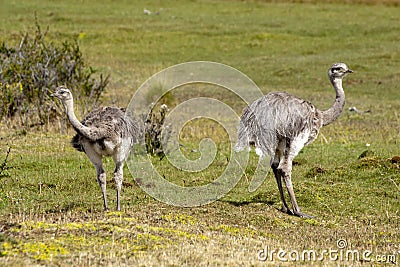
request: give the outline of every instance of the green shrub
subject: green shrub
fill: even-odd
[[[26,130],[33,126],[49,124],[60,116],[64,112],[59,103],[49,98],[50,92],[60,85],[65,85],[71,89],[74,95],[76,106],[79,107],[78,112],[85,113],[97,104],[100,96],[108,83],[108,76],[104,78],[101,74],[98,80],[91,78],[96,71],[90,67],[86,67],[78,44],[76,40],[71,41],[67,40],[58,45],[47,39],[47,29],[44,33],[37,22],[34,37],[27,33],[23,34],[19,46],[15,47],[9,47],[3,42],[0,47],[0,120],[8,125]]]

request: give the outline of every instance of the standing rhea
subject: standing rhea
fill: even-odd
[[[102,191],[104,203],[104,209],[108,210],[106,191],[106,173],[102,163],[102,156],[112,156],[115,163],[114,177],[116,185],[117,195],[117,210],[120,210],[120,192],[122,187],[123,175],[123,169],[124,163],[128,157],[133,145],[137,141],[139,133],[138,126],[134,120],[124,114],[126,113],[119,108],[113,107],[104,107],[96,109],[91,112],[80,122],[76,117],[74,113],[73,98],[72,94],[68,88],[61,86],[56,89],[56,92],[51,95],[60,99],[65,109],[69,121],[77,133],[71,140],[72,146],[78,150],[85,152],[88,157],[95,167],[97,172],[97,179]]]
[[[266,154],[271,156],[271,167],[274,173],[277,183],[282,203],[282,211],[291,215],[295,215],[301,217],[311,217],[301,212],[297,203],[291,180],[292,162],[294,158],[300,151],[305,146],[315,140],[321,127],[330,124],[338,118],[343,109],[345,101],[345,96],[342,84],[342,78],[348,73],[354,72],[343,63],[337,63],[332,65],[328,72],[329,78],[336,92],[336,98],[334,103],[328,110],[322,111],[318,110],[309,102],[296,97],[284,92],[272,92],[258,99],[245,109],[241,118],[238,133],[238,142],[235,149],[239,151],[249,147],[250,143],[254,143],[256,149],[256,153],[261,157]],[[282,186],[282,179],[286,187],[294,210],[292,212],[285,201],[284,192]]]

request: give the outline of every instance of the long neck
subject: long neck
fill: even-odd
[[[322,112],[323,116],[323,124],[324,126],[329,124],[336,120],[340,115],[343,110],[345,102],[345,96],[344,91],[342,85],[342,79],[340,78],[331,78],[331,82],[336,92],[336,97],[335,101],[332,106],[328,109]]]
[[[93,134],[90,128],[82,124],[77,118],[74,112],[73,101],[72,99],[68,100],[63,102],[63,103],[67,117],[69,121],[73,127],[77,132],[78,133],[90,139],[93,139]]]

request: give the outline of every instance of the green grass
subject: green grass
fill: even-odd
[[[161,203],[146,194],[136,183],[126,167],[122,199],[122,212],[102,212],[102,195],[95,179],[95,171],[86,156],[73,150],[68,143],[73,132],[70,128],[62,132],[38,130],[24,135],[1,124],[0,147],[0,165],[11,147],[6,167],[0,174],[0,265],[109,265],[113,264],[174,266],[179,265],[276,265],[282,263],[276,258],[262,262],[256,257],[261,249],[292,251],[337,249],[337,240],[347,240],[348,249],[362,251],[371,250],[373,263],[379,265],[380,256],[396,255],[397,265],[400,261],[400,175],[399,164],[388,160],[399,154],[400,94],[399,1],[386,1],[383,5],[370,1],[357,1],[353,4],[342,1],[299,3],[295,1],[272,3],[265,1],[66,1],[10,1],[3,3],[0,12],[0,41],[17,44],[20,40],[19,33],[33,28],[35,12],[42,27],[49,25],[49,38],[60,39],[77,37],[88,64],[103,72],[111,74],[111,81],[102,103],[126,106],[134,92],[147,78],[166,67],[187,61],[206,60],[224,63],[238,69],[255,81],[262,91],[285,90],[312,102],[322,110],[333,103],[334,93],[325,74],[332,63],[342,61],[356,72],[344,80],[346,107],[338,121],[322,129],[319,138],[298,155],[293,173],[294,189],[303,212],[315,215],[316,219],[299,219],[279,212],[280,202],[276,184],[271,172],[259,189],[250,193],[248,189],[258,159],[252,151],[245,175],[228,195],[208,205],[192,208],[180,208]],[[217,178],[227,165],[231,153],[226,132],[213,122],[202,119],[189,122],[180,135],[184,154],[192,160],[200,156],[198,145],[201,138],[210,137],[216,142],[218,150],[214,162],[203,172],[187,173],[173,167],[166,158],[151,160],[168,181],[187,186],[202,185]],[[162,100],[172,108],[186,100],[201,96],[213,97],[227,104],[239,113],[245,105],[237,96],[217,88],[185,86],[175,90]],[[108,196],[111,209],[116,207],[116,195],[112,180],[113,160],[108,159],[105,166],[108,171]],[[322,262],[316,261],[314,265],[362,265],[359,261],[329,261],[328,257]],[[346,110],[353,106],[371,113],[356,114]],[[143,15],[144,8],[160,14]],[[295,261],[299,265],[310,266],[310,261]]]

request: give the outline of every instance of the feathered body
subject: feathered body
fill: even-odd
[[[125,116],[125,109],[114,107],[100,107],[87,114],[85,118],[81,121],[82,125],[99,129],[100,127],[104,132],[100,139],[94,140],[89,139],[81,134],[77,133],[71,140],[71,145],[79,151],[85,152],[82,143],[88,142],[92,144],[96,147],[96,151],[104,156],[111,156],[116,145],[121,144],[123,139],[130,139],[132,143],[131,146],[137,141],[137,134],[139,130],[136,123],[129,117]]]
[[[266,155],[274,156],[279,142],[284,139],[294,139],[300,136],[305,135],[306,140],[305,145],[309,144],[315,140],[322,125],[322,112],[315,108],[313,104],[285,92],[271,92],[254,102],[244,110],[241,119],[237,149],[240,150],[254,143],[260,156]]]
[[[322,111],[315,108],[313,104],[285,92],[272,92],[260,98],[244,109],[240,122],[238,133],[238,141],[236,145],[236,150],[239,151],[246,148],[250,148],[250,144],[254,144],[256,148],[256,153],[261,157],[267,155],[271,156],[271,167],[274,173],[278,186],[282,203],[282,210],[290,214],[308,218],[309,216],[301,212],[298,206],[293,189],[291,180],[292,162],[294,158],[301,150],[305,146],[311,143],[317,138],[320,128],[331,123],[337,119],[342,111],[345,103],[345,97],[342,85],[342,78],[348,73],[353,72],[343,63],[334,63],[327,73],[336,93],[336,97],[334,103],[329,109]],[[282,186],[282,180],[287,189],[293,208],[292,212],[286,203]]]
[[[123,166],[131,151],[133,144],[138,141],[138,137],[140,133],[138,125],[134,119],[126,115],[123,109],[115,107],[104,107],[96,109],[89,113],[81,122],[76,118],[73,108],[73,99],[72,94],[68,88],[62,86],[57,88],[56,92],[51,95],[60,99],[65,109],[69,121],[77,133],[71,140],[71,145],[79,151],[85,152],[88,157],[95,167],[97,172],[97,179],[103,193],[104,209],[108,209],[106,193],[106,175],[102,160],[102,156],[112,156],[115,163],[114,178],[117,189],[117,210],[120,210],[120,192],[122,187],[123,175]]]

